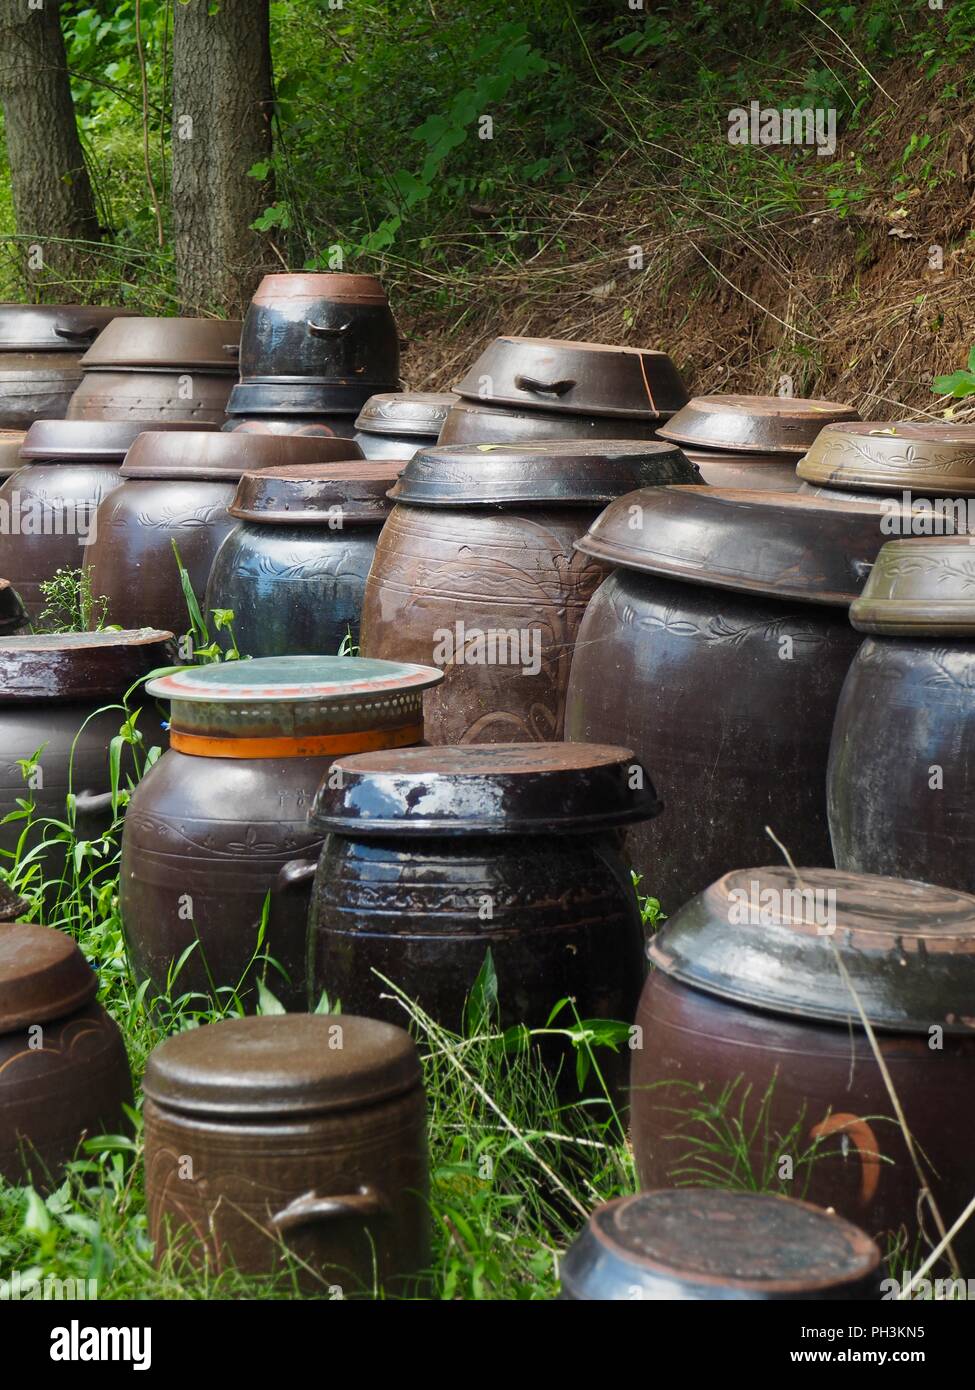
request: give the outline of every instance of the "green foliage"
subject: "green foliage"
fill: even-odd
[[[975,346],[970,351],[966,368],[957,370],[953,374],[936,377],[932,384],[932,389],[935,394],[942,395],[946,394],[958,398],[964,398],[975,394]]]
[[[42,633],[65,633],[103,630],[106,626],[108,598],[93,595],[90,571],[83,567],[75,569],[59,567],[51,578],[40,582],[39,587],[44,599],[44,605],[34,625],[35,630]]]

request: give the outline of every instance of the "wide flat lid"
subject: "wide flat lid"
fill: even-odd
[[[597,744],[560,742],[398,749],[338,758],[339,777],[329,776],[316,795],[311,821],[319,828],[357,835],[383,834],[430,835],[557,833],[566,830],[593,830],[651,818],[663,809],[647,774],[629,749]]]
[[[259,523],[294,525],[301,524],[340,527],[346,523],[381,525],[392,505],[387,495],[407,460],[369,462],[353,459],[346,462],[309,464],[299,467],[272,468],[242,475],[233,504],[228,509],[231,515],[241,520]]]
[[[173,634],[159,630],[145,629],[44,635],[35,634],[0,638],[0,702],[21,702],[28,699],[117,699],[150,670],[167,664]]]
[[[608,505],[575,548],[615,565],[704,585],[843,607],[857,597],[884,538],[880,523],[888,513],[883,504],[843,497],[834,501],[797,493],[704,487],[665,487],[647,489]],[[635,525],[635,508],[639,506],[642,525]]]
[[[926,1033],[935,1024],[954,1034],[975,1033],[975,896],[922,882],[817,868],[793,870],[780,866],[738,870],[723,876],[672,916],[647,947],[650,960],[668,976],[705,992],[773,1013],[857,1026],[859,1018],[856,1002],[837,962],[838,956],[871,1024],[886,1031]]]
[[[910,488],[946,497],[975,494],[975,426],[937,422],[909,422],[899,421],[827,426],[816,438],[797,467],[798,476],[809,482],[841,488],[886,492]]]
[[[641,487],[665,484],[700,483],[699,473],[675,445],[650,441],[582,440],[550,440],[539,444],[485,444],[438,446],[419,450],[407,464],[390,494],[397,502],[436,506],[496,506],[504,504],[578,505],[599,506]]]
[[[131,316],[133,311],[117,306],[52,305],[32,305],[0,303],[0,349],[15,351],[84,351],[114,318]]]
[[[75,942],[63,932],[49,927],[24,923],[0,925],[0,1034],[13,1032],[28,1026],[67,1016],[93,1000],[98,991],[98,979]]]
[[[146,691],[159,698],[184,702],[226,703],[279,702],[284,704],[344,702],[357,695],[373,695],[384,691],[421,690],[441,682],[444,673],[434,668],[366,658],[308,655],[267,657],[203,667],[189,666],[146,683]]]
[[[850,608],[850,620],[858,630],[878,634],[968,638],[975,635],[975,536],[907,538],[889,541],[882,547],[861,595]]]
[[[881,1253],[874,1241],[850,1222],[805,1202],[778,1195],[704,1188],[681,1188],[646,1192],[613,1201],[596,1209],[590,1220],[590,1232],[607,1260],[628,1266],[640,1282],[706,1286],[745,1294],[774,1295],[812,1293],[868,1278],[880,1267]]]
[[[383,305],[387,303],[387,296],[380,280],[373,275],[338,273],[273,273],[264,276],[251,303],[259,305],[287,300],[326,299],[331,301]]]
[[[154,435],[179,434],[209,430],[217,432],[217,427],[182,421],[150,423],[142,421],[72,420],[39,420],[30,426],[21,449],[21,459],[36,461],[83,462],[95,460],[123,460],[137,438],[148,431]]]
[[[658,431],[661,437],[683,443],[743,451],[778,452],[794,455],[803,455],[822,429],[834,421],[858,421],[860,416],[856,410],[844,404],[821,399],[728,394],[693,398]]]
[[[235,481],[248,471],[302,464],[310,464],[361,455],[357,445],[340,439],[278,434],[239,434],[215,430],[211,432],[194,432],[175,437],[153,431],[142,433],[132,443],[120,472],[123,478],[161,479],[187,478]]]
[[[189,1114],[235,1117],[252,1115],[285,1119],[377,1104],[420,1086],[421,1072],[415,1044],[403,1029],[378,1021],[347,1015],[286,1014],[232,1019],[181,1032],[159,1045],[148,1058],[143,1091],[154,1103]]]
[[[448,413],[457,398],[451,393],[394,392],[372,395],[366,402],[355,421],[356,428],[365,432],[377,434],[438,436]]]
[[[203,318],[132,317],[115,319],[108,325],[82,359],[83,368],[204,368],[210,371],[223,371],[237,375],[237,354],[242,326],[240,321]]]

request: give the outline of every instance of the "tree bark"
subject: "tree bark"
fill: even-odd
[[[180,0],[175,6],[173,37],[172,187],[171,191],[174,248],[183,310],[190,313],[217,308],[236,316],[242,313],[267,265],[267,243],[249,226],[266,207],[269,186],[246,171],[271,155],[272,87],[268,0]]]
[[[42,8],[29,8],[31,0],[0,0],[0,101],[3,107],[13,200],[18,233],[41,250],[24,251],[30,281],[43,279],[46,288],[51,288],[51,272],[64,278],[94,272],[98,260],[83,249],[62,244],[66,241],[98,241],[100,233],[93,192],[78,133],[70,87],[58,0],[43,0]],[[62,286],[58,288],[62,298],[80,297]]]

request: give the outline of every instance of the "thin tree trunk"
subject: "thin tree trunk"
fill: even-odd
[[[100,233],[91,183],[78,134],[66,62],[58,0],[44,0],[41,8],[30,8],[31,0],[0,0],[0,101],[3,107],[13,201],[18,233],[32,242],[30,252],[25,248],[28,279],[51,287],[51,272],[63,277],[94,273],[98,260],[82,249],[62,245],[63,241],[97,241]],[[80,296],[60,286],[59,297],[76,298]]]
[[[176,4],[173,34],[172,190],[173,238],[180,292],[185,313],[220,307],[234,316],[243,311],[267,263],[265,240],[249,226],[265,207],[269,189],[262,180],[247,176],[252,165],[271,157],[272,88],[268,0],[187,0]]]

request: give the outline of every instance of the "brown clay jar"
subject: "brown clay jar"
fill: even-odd
[[[347,751],[406,745],[422,741],[422,690],[441,679],[439,671],[352,658],[297,656],[189,667],[149,683],[148,692],[171,703],[170,746],[137,787],[125,815],[120,875],[120,908],[133,967],[139,979],[149,978],[153,995],[179,997],[189,992],[225,1002],[235,991],[250,1009],[256,1005],[256,979],[265,977],[269,989],[290,1009],[304,1009],[309,1003],[306,944],[310,882],[323,836],[307,819],[315,793],[336,756]],[[283,873],[289,862],[304,855],[313,861],[308,874]]]
[[[332,1297],[417,1292],[430,1260],[425,1099],[416,1047],[403,1029],[344,1013],[337,1015],[282,1015],[228,1020],[177,1034],[152,1053],[145,1072],[145,1169],[149,1226],[157,1264],[170,1256],[182,1256],[216,1274],[231,1268],[252,1275],[275,1274],[294,1256],[302,1290]]]
[[[72,394],[81,381],[83,353],[113,318],[128,316],[131,311],[115,306],[0,304],[0,427],[7,429],[26,429],[36,420],[63,419]]]
[[[80,1154],[82,1142],[102,1134],[116,1134],[129,1128],[122,1106],[132,1104],[132,1088],[125,1048],[117,1025],[95,1000],[99,981],[76,944],[65,934],[48,927],[22,923],[0,925],[0,1178],[14,1185],[29,1183],[46,1193],[62,1182],[67,1164]]]
[[[426,738],[435,744],[557,740],[562,736],[566,688],[573,645],[586,604],[606,573],[605,565],[574,548],[604,503],[646,483],[696,482],[698,473],[674,446],[626,441],[557,441],[544,445],[439,447],[413,455],[390,494],[396,504],[381,534],[366,587],[361,624],[361,651],[367,656],[436,664],[446,671],[443,686],[426,696]]]
[[[309,463],[346,456],[354,446],[332,440],[268,435],[236,437],[218,432],[144,433],[134,441],[120,470],[119,485],[104,498],[96,514],[94,538],[87,548],[86,561],[94,596],[107,598],[107,620],[124,626],[141,621],[184,633],[191,623],[172,545],[176,547],[199,602],[203,600],[212,561],[221,544],[236,523],[227,510],[242,474],[249,470]]]

